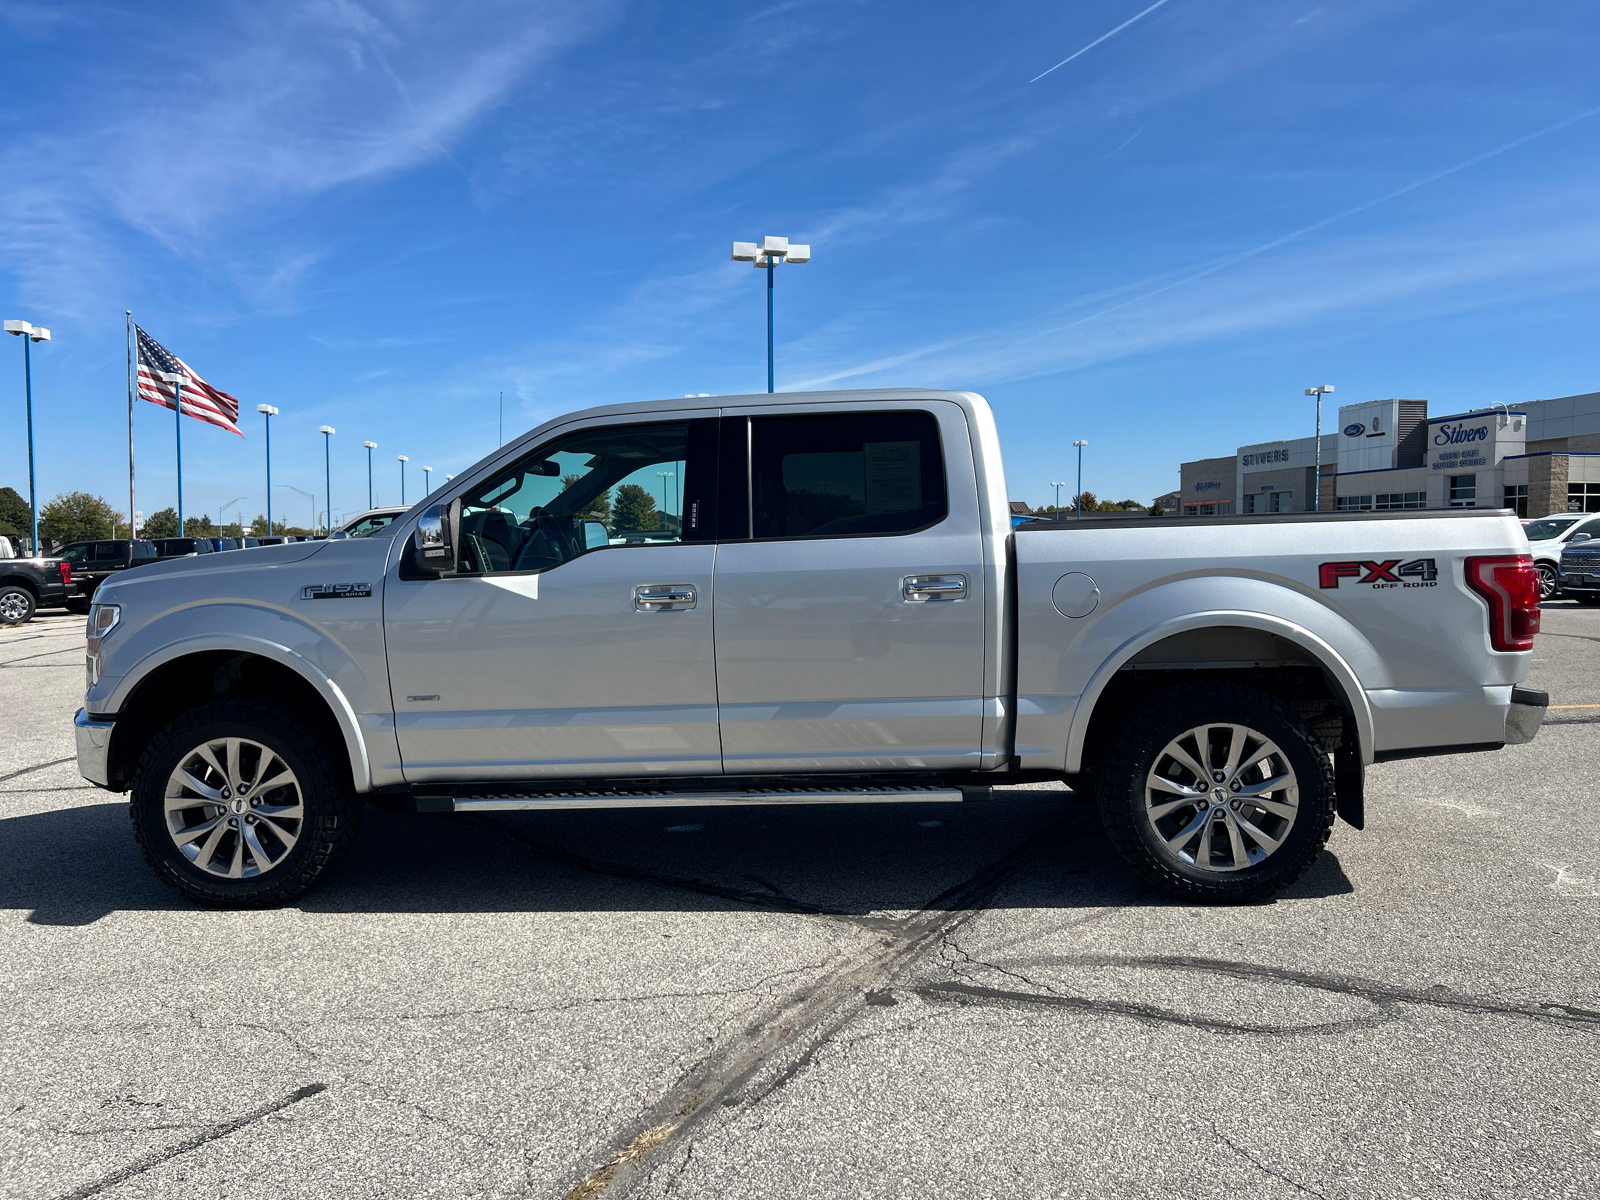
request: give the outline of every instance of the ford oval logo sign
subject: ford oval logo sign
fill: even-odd
[[[1361,423],[1353,423],[1344,427],[1343,432],[1347,437],[1357,437],[1362,435],[1365,431],[1365,425]]]

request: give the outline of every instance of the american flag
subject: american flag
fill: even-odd
[[[190,367],[159,344],[135,324],[138,350],[137,362],[138,394],[143,399],[170,409],[176,407],[178,386],[163,377],[163,373],[182,376],[182,413],[223,428],[244,437],[237,425],[239,402],[237,398],[213,388]]]

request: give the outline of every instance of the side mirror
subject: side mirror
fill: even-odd
[[[609,532],[603,522],[596,520],[583,520],[582,525],[584,547],[586,551],[609,546]]]
[[[1575,533],[1570,540],[1573,543],[1584,541],[1592,540],[1593,535],[1586,533]]]
[[[451,533],[451,522],[444,506],[434,504],[429,507],[420,518],[413,537],[413,565],[421,572],[436,576],[454,572],[455,562]]]

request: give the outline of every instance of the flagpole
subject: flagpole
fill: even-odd
[[[125,310],[127,347],[128,420],[130,527],[130,539],[137,538],[133,415],[134,411],[135,375],[133,348],[133,324],[131,320],[131,310]]]
[[[174,374],[170,376],[175,386],[177,489],[178,536],[184,536],[183,500],[182,487],[181,427],[182,375]]]

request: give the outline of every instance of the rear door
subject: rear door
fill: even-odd
[[[978,768],[981,749],[985,595],[973,453],[964,415],[954,403],[907,401],[858,412],[826,406],[723,417],[723,522],[716,566],[716,656],[724,769],[731,773]]]

